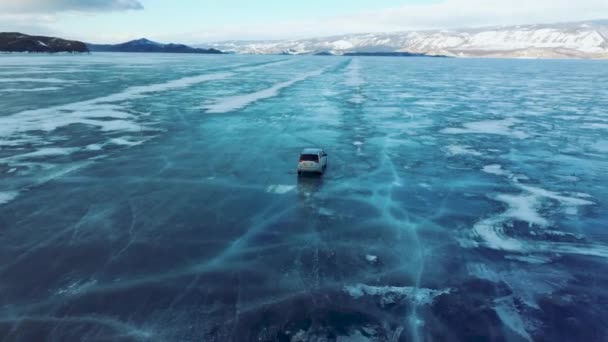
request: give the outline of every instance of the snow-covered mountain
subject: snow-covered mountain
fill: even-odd
[[[201,45],[228,52],[254,54],[316,54],[323,53],[342,54],[352,52],[406,52],[465,57],[509,57],[532,58],[608,58],[608,20],[571,23],[493,27],[471,29],[399,32],[395,33],[380,33],[354,34],[321,38],[278,41],[227,41]]]

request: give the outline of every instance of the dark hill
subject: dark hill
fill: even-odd
[[[206,54],[221,54],[221,51],[214,49],[205,49],[195,48],[181,44],[165,44],[154,42],[144,38],[135,40],[120,44],[88,44],[89,49],[94,52],[129,52],[152,53],[183,53]]]
[[[53,37],[41,36],[32,36],[20,33],[12,32],[8,32],[4,33],[0,33],[0,51],[5,52],[27,52],[50,53],[68,52],[71,53],[84,53],[89,52],[89,50],[84,42],[68,40]]]

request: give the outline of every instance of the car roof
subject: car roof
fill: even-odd
[[[316,148],[307,148],[302,151],[301,154],[318,154],[322,152],[322,149]]]

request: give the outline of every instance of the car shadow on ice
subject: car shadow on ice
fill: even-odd
[[[323,178],[321,175],[313,174],[308,174],[304,173],[297,177],[297,190],[299,197],[304,199],[308,199],[320,190],[323,185]]]

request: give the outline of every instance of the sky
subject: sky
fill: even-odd
[[[192,44],[226,40],[264,40],[310,38],[351,33],[386,32],[431,29],[448,29],[491,26],[548,23],[603,19],[608,19],[608,0],[312,0],[300,1],[278,0],[111,0],[0,0],[0,32],[15,31],[30,34],[49,35],[95,43],[115,43],[143,37],[158,41]]]

